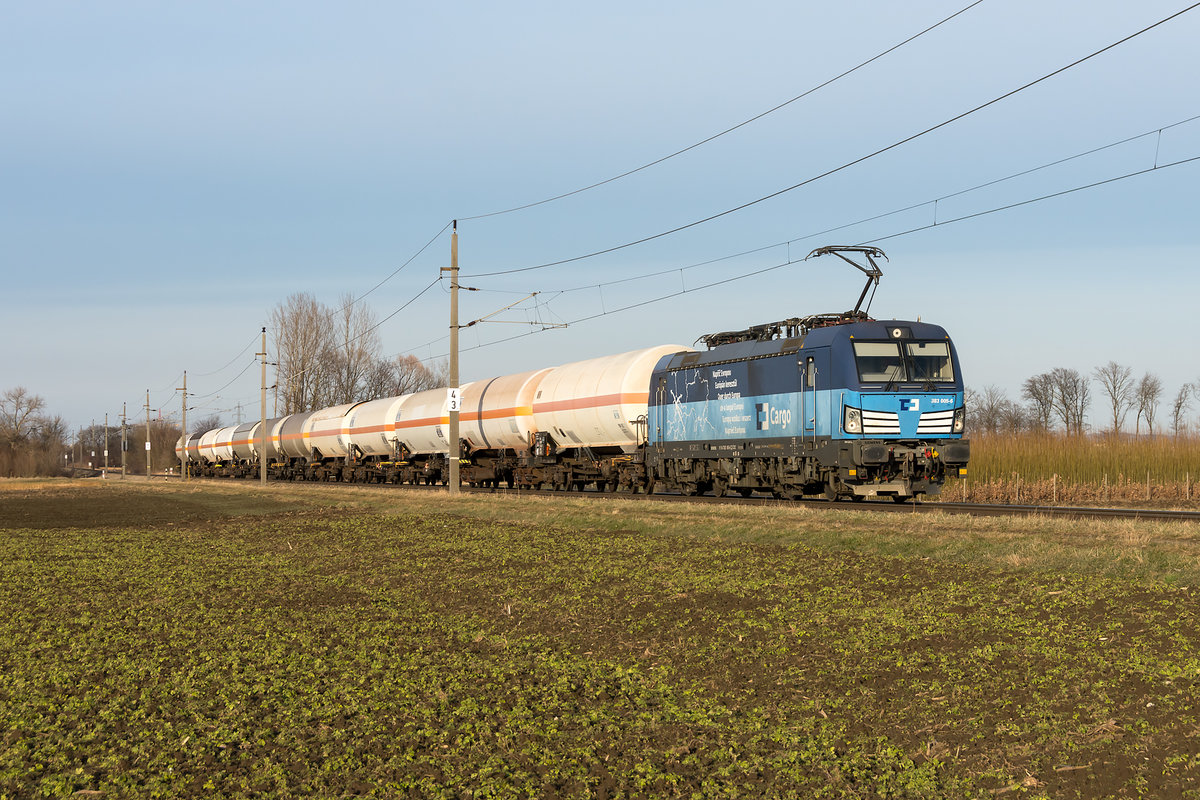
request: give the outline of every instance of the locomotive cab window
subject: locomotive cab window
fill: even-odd
[[[902,356],[899,343],[891,341],[883,342],[867,342],[855,341],[854,348],[859,377],[861,382],[887,382],[908,380]]]
[[[904,341],[867,342],[855,341],[854,348],[860,382],[872,382],[896,383],[905,382],[954,382],[954,371],[948,343],[943,341],[923,342]]]
[[[954,382],[954,372],[950,354],[949,345],[945,342],[909,342],[904,345],[907,351],[912,380],[919,381]]]

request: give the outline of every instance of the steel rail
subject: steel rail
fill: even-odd
[[[939,513],[984,516],[1056,517],[1082,519],[1120,519],[1150,521],[1200,522],[1200,511],[1171,509],[1067,506],[1048,506],[1021,504],[976,504],[946,501],[921,501],[901,503],[864,500],[859,502],[816,499],[781,500],[761,494],[747,498],[703,495],[688,496],[665,493],[649,495],[628,492],[572,491],[472,487],[464,484],[460,492],[468,494],[577,498],[595,500],[611,499],[662,502],[678,502],[733,505],[757,505],[770,504],[782,507],[917,514]],[[445,485],[351,483],[353,487],[364,488],[446,491]],[[332,485],[328,482],[272,481],[279,484],[297,487],[306,485],[321,486]],[[201,480],[226,481],[231,478],[208,478]]]

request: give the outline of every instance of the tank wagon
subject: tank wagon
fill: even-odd
[[[858,307],[879,277],[876,248],[836,248],[814,250],[814,256],[832,252],[868,274],[868,284],[853,311],[794,319],[700,337],[706,351],[668,344],[461,385],[459,480],[470,485],[636,492],[677,491],[687,495],[762,492],[784,499],[804,496],[905,499],[938,493],[947,476],[964,475],[969,458],[963,383],[956,349],[943,327],[918,321],[872,319]],[[267,421],[267,474],[274,479],[436,484],[446,482],[451,451],[447,390],[437,389],[296,414]],[[263,437],[257,421],[189,436],[177,443],[177,457],[186,450],[191,474],[219,477],[257,477]],[[846,252],[865,254],[870,268],[851,261]]]

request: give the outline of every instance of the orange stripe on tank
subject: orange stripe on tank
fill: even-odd
[[[535,402],[533,408],[534,413],[542,413],[558,411],[592,408],[621,404],[644,404],[648,401],[645,393],[618,393],[584,398],[574,398],[566,400],[550,401],[540,403]]]

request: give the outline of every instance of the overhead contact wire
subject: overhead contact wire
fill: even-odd
[[[851,68],[800,94],[761,113],[686,147],[630,170],[598,182],[548,198],[507,209],[472,216],[460,217],[460,221],[475,220],[512,213],[557,201],[609,184],[650,168],[700,147],[761,119],[816,92],[888,55],[961,15],[984,0],[976,0],[964,8]]]
[[[1076,187],[926,225],[862,241],[860,246],[896,238],[1048,200],[1182,165],[1200,162],[1200,154],[1164,164],[1160,164]],[[577,318],[566,323],[568,326],[614,314],[687,294],[770,272],[803,261],[790,257],[782,262],[708,283],[637,302],[623,307]],[[551,330],[547,327],[464,348],[463,352],[505,343]],[[665,272],[680,271],[676,268]],[[427,346],[441,339],[422,345]]]
[[[1034,80],[928,128],[839,166],[777,191],[704,218],[655,234],[622,244],[574,257],[532,266],[467,275],[463,278],[488,277],[526,272],[564,265],[615,252],[672,235],[735,213],[808,185],[895,149],[965,118],[1037,85],[1163,25],[1200,6],[1198,2]]]
[[[369,290],[353,300],[341,309],[342,312],[364,299],[398,274],[410,264],[435,242],[453,223],[453,221],[447,223],[443,228],[412,256],[399,267]]]

